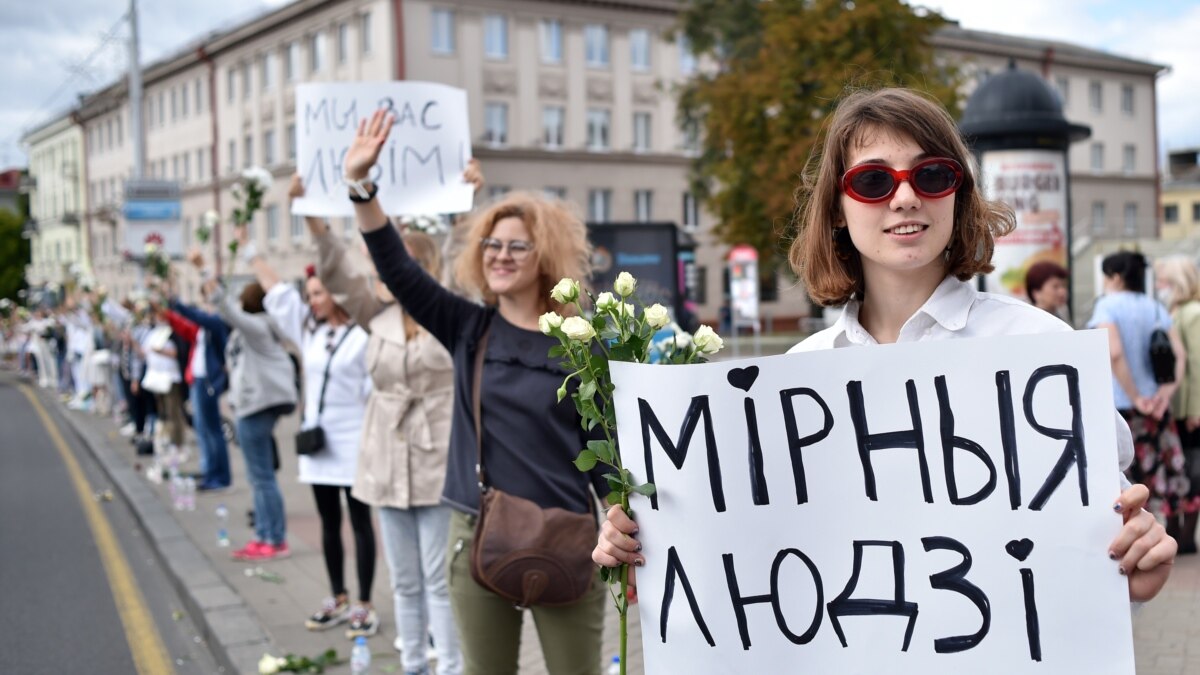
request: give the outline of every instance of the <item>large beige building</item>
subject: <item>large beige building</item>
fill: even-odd
[[[1195,254],[1200,246],[1200,160],[1200,148],[1190,148],[1172,151],[1169,156],[1169,171],[1163,185],[1161,197],[1163,222],[1162,231],[1162,239],[1178,243],[1191,253]]]
[[[589,222],[673,222],[697,243],[690,285],[702,318],[714,321],[723,302],[723,259],[729,248],[710,235],[712,220],[688,191],[687,174],[696,142],[678,128],[672,87],[699,67],[686,45],[671,36],[679,5],[675,0],[300,0],[232,29],[208,36],[145,68],[146,174],[182,183],[184,231],[193,232],[205,211],[216,208],[228,224],[233,206],[229,188],[246,165],[266,165],[277,179],[254,223],[254,235],[286,277],[297,277],[312,258],[306,227],[289,212],[285,181],[295,168],[295,82],[409,79],[442,82],[467,90],[475,156],[482,160],[488,181],[484,201],[513,188],[540,191],[573,201]],[[934,43],[942,58],[964,64],[978,79],[1016,59],[1021,67],[1043,71],[1064,95],[1068,119],[1093,126],[1093,138],[1070,150],[1075,242],[1157,233],[1154,84],[1162,67],[1068,45],[1008,37],[950,26],[939,33]],[[87,224],[97,277],[120,292],[137,283],[132,264],[123,261],[122,186],[132,167],[126,84],[122,81],[85,99],[77,116],[87,143]],[[802,291],[786,274],[778,285],[778,299],[764,302],[763,313],[784,330],[808,310]],[[354,223],[339,218],[333,226],[354,238]]]
[[[49,121],[25,134],[22,140],[29,148],[31,183],[30,215],[35,225],[30,234],[31,261],[26,270],[26,278],[29,285],[63,284],[74,278],[90,276],[88,242],[82,221],[84,206],[84,161],[81,129],[69,114]]]

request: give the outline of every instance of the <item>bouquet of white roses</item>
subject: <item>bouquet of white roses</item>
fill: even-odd
[[[262,208],[263,197],[273,184],[273,179],[271,173],[262,167],[250,167],[243,171],[241,181],[233,184],[231,190],[233,198],[238,203],[233,212],[234,226],[244,226],[250,223],[255,213]],[[230,242],[229,247],[232,254],[236,255],[238,245],[236,239]]]
[[[572,279],[562,279],[551,292],[552,299],[566,306],[573,306],[579,315],[566,318],[552,311],[539,317],[539,328],[545,334],[558,338],[560,344],[550,350],[550,357],[563,357],[570,372],[557,392],[558,402],[568,395],[568,384],[573,378],[579,381],[578,390],[570,395],[588,430],[601,426],[604,439],[590,441],[574,461],[580,471],[591,471],[600,463],[611,469],[604,477],[612,491],[609,497],[611,503],[619,502],[628,513],[630,494],[634,492],[648,496],[654,493],[654,484],[639,483],[623,465],[616,441],[616,422],[613,401],[613,386],[609,369],[609,361],[680,364],[698,363],[723,348],[723,340],[708,326],[702,325],[693,335],[673,330],[666,337],[658,334],[672,322],[667,309],[658,303],[637,311],[636,278],[622,271],[615,280],[612,292],[605,291],[594,297]],[[607,582],[620,616],[620,665],[622,674],[626,673],[628,590],[628,569],[624,566],[618,568],[601,568],[601,578]],[[583,317],[582,294],[590,298],[595,311],[590,319]],[[620,593],[611,591],[611,585],[620,583]]]

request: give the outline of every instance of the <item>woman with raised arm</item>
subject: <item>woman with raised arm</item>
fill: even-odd
[[[344,162],[358,221],[379,275],[406,312],[452,354],[455,385],[448,464],[442,500],[450,509],[448,588],[461,639],[465,674],[515,675],[524,612],[513,611],[512,603],[474,581],[470,560],[480,502],[480,482],[523,498],[543,508],[557,507],[584,514],[593,507],[589,481],[571,462],[585,442],[578,415],[570,399],[556,404],[554,394],[567,374],[547,352],[558,341],[539,332],[538,316],[565,308],[550,298],[550,290],[562,277],[583,278],[588,267],[589,251],[584,224],[562,204],[523,192],[508,195],[471,219],[464,249],[456,263],[456,277],[463,286],[479,293],[486,303],[481,306],[450,293],[411,257],[374,196],[378,188],[367,179],[392,126],[393,119],[379,110],[368,120],[363,120]],[[562,607],[532,606],[547,666],[551,675],[586,675],[599,673],[605,590],[595,582],[581,601]],[[477,347],[485,343],[480,377],[481,437],[477,446],[472,398]],[[609,490],[597,471],[590,478],[602,495]],[[484,473],[476,472],[477,454],[482,453]]]
[[[311,485],[321,523],[324,559],[332,594],[304,623],[309,630],[325,630],[349,622],[346,637],[371,636],[378,631],[378,619],[370,600],[377,554],[369,506],[350,494],[357,465],[359,441],[370,382],[366,369],[365,354],[368,336],[317,277],[312,266],[306,271],[305,288],[307,304],[293,285],[281,282],[276,271],[248,238],[248,232],[243,226],[234,232],[239,242],[239,256],[248,264],[265,291],[263,306],[279,328],[281,336],[299,347],[304,377],[301,430],[319,430],[324,444],[315,453],[299,455],[299,481]],[[343,491],[354,536],[359,593],[353,605],[345,586],[342,503]]]
[[[814,301],[824,306],[846,305],[838,322],[792,348],[792,352],[893,343],[1070,331],[1062,320],[1019,300],[975,290],[973,276],[991,271],[995,239],[1013,230],[1015,218],[1006,204],[985,201],[971,167],[971,156],[953,120],[941,105],[909,89],[890,88],[852,93],[841,102],[824,131],[823,149],[809,161],[818,168],[800,187],[805,207],[797,216],[798,231],[789,259]],[[1144,508],[1149,494],[1144,485],[1125,488],[1114,506],[1126,521],[1108,550],[1116,572],[1127,576],[1131,601],[1154,598],[1166,581],[1176,554],[1176,543]],[[600,565],[644,564],[634,521],[617,506],[610,509],[592,558]],[[1128,467],[1134,453],[1129,428],[1116,416],[1119,470]]]
[[[238,297],[227,296],[224,288],[215,277],[205,282],[205,293],[231,331],[226,347],[225,359],[229,381],[229,402],[236,417],[237,439],[244,457],[247,474],[253,493],[255,538],[233,553],[234,559],[244,561],[265,561],[290,556],[286,535],[286,518],[283,499],[276,480],[273,457],[274,429],[278,419],[294,410],[298,397],[291,360],[278,336],[279,330],[262,305],[265,292],[258,281],[246,285]]]
[[[383,547],[391,574],[397,630],[394,646],[400,651],[404,673],[429,673],[429,663],[426,645],[432,635],[440,675],[462,675],[462,659],[445,573],[450,509],[439,501],[444,484],[453,398],[453,363],[447,350],[405,313],[389,292],[360,266],[348,259],[348,248],[321,218],[305,217],[318,250],[317,274],[330,291],[339,295],[352,319],[368,330],[367,366],[373,385],[367,401],[353,491],[354,497],[378,509]],[[406,251],[434,278],[440,277],[441,260],[435,240],[421,232],[405,232],[402,237]],[[464,178],[478,186],[483,182],[477,164],[473,162]],[[295,199],[305,194],[299,175],[293,176],[289,195]]]

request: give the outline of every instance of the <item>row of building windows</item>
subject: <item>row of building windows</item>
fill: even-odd
[[[1090,167],[1091,171],[1098,173],[1105,171],[1106,166],[1105,161],[1105,143],[1098,141],[1090,143]],[[1136,168],[1136,146],[1133,144],[1123,144],[1122,152],[1121,172],[1127,174],[1131,174],[1135,172]]]
[[[484,127],[482,141],[492,146],[501,147],[509,144],[509,105],[502,102],[486,102],[484,109]],[[586,112],[586,148],[590,150],[611,150],[611,127],[612,111],[607,108],[588,108]],[[567,121],[566,110],[563,106],[552,105],[542,107],[542,128],[541,141],[544,148],[560,149],[564,144],[564,129]],[[652,139],[653,118],[650,112],[633,112],[632,121],[633,135],[631,149],[636,152],[647,152],[653,150]],[[696,128],[687,128],[685,134],[683,151],[693,151],[698,148],[698,134]]]
[[[509,16],[491,12],[483,17],[483,51],[485,59],[501,61],[508,60],[510,53],[510,39]],[[591,68],[607,68],[611,65],[610,29],[605,24],[586,24],[583,28],[585,64]],[[431,36],[431,49],[434,54],[451,55],[457,52],[456,16],[452,9],[437,8],[432,11]],[[562,21],[555,19],[543,19],[538,22],[538,40],[540,61],[545,64],[562,64],[564,59]],[[649,72],[652,67],[652,57],[655,35],[650,29],[636,28],[628,32],[630,67],[634,72]],[[695,71],[696,59],[686,38],[677,38],[681,74],[688,75]]]
[[[1166,204],[1163,208],[1163,219],[1166,224],[1175,224],[1180,222],[1180,214],[1181,204]],[[1191,205],[1191,222],[1200,222],[1200,202],[1193,202]]]
[[[1088,80],[1088,107],[1091,112],[1097,114],[1103,113],[1105,108],[1104,83],[1099,80]],[[1135,103],[1134,86],[1130,84],[1120,84],[1120,112],[1127,116],[1133,116],[1135,112]],[[1071,100],[1070,78],[1066,76],[1057,76],[1054,81],[1065,108],[1069,105]]]
[[[242,100],[248,100],[253,92],[253,71],[257,66],[259,90],[266,93],[276,87],[277,60],[282,62],[282,77],[284,82],[294,82],[306,73],[311,74],[323,72],[328,68],[327,43],[327,32],[318,30],[302,39],[307,48],[307,63],[301,64],[301,41],[295,40],[286,43],[277,51],[266,51],[256,59],[256,63],[247,61],[229,67],[226,72],[226,102],[231,103],[237,100],[239,72],[240,76],[240,92]],[[339,22],[334,30],[337,66],[344,65],[348,62],[351,50],[351,25],[349,21]],[[359,52],[365,56],[372,52],[371,14],[363,13],[357,19]]]
[[[1107,211],[1107,203],[1102,201],[1094,201],[1092,205],[1090,226],[1093,234],[1104,234],[1108,232]],[[1137,202],[1126,202],[1123,211],[1123,226],[1122,235],[1131,237],[1139,235],[1138,206]]]

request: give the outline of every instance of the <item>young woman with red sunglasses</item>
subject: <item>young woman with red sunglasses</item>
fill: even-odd
[[[790,250],[790,261],[814,301],[824,306],[845,306],[838,322],[795,346],[792,352],[904,342],[1066,331],[1071,328],[1059,319],[1020,300],[976,291],[974,275],[991,272],[995,239],[1013,230],[1016,221],[1009,206],[984,199],[969,167],[970,154],[951,118],[939,104],[914,91],[893,88],[853,93],[842,101],[825,131],[823,150],[809,162],[815,169],[800,188],[805,208],[797,215],[798,234]],[[1126,488],[1117,501],[1126,524],[1107,550],[1115,572],[1128,576],[1130,600],[1143,601],[1154,597],[1165,583],[1176,554],[1176,543],[1143,507],[1149,494],[1143,485]],[[637,525],[617,506],[610,509],[592,558],[600,565],[645,564],[636,539]],[[1121,470],[1129,466],[1134,452],[1129,429],[1114,410]]]

